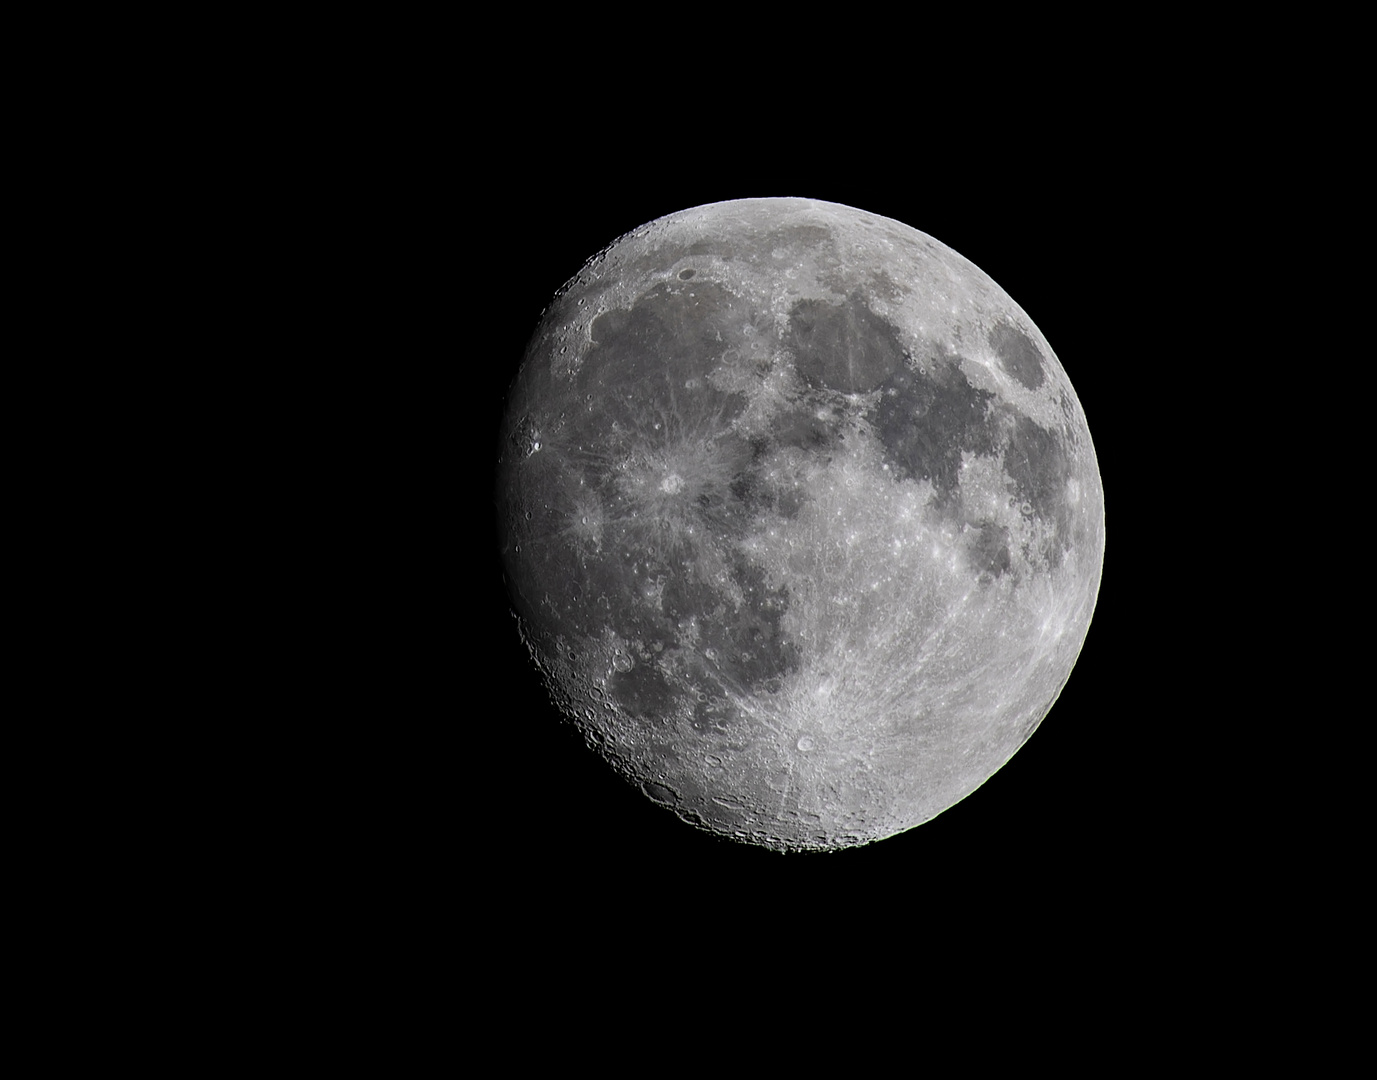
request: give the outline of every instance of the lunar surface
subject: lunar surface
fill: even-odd
[[[498,539],[520,634],[559,708],[615,770],[692,827],[779,850],[834,850],[885,838],[934,818],[988,780],[1035,731],[1065,684],[1087,633],[1099,588],[1104,545],[1103,491],[1087,423],[1068,377],[1041,333],[1006,293],[967,259],[910,226],[841,205],[796,198],[712,203],[641,226],[592,258],[543,313],[508,397],[497,466]]]

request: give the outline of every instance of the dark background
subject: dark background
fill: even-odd
[[[886,985],[779,981],[774,960],[866,954],[931,987],[935,953],[1035,939],[1048,950],[1033,976],[1050,976],[1063,947],[1117,967],[1128,943],[1144,943],[1127,978],[1173,960],[1166,935],[1188,923],[1188,980],[1209,957],[1202,943],[1238,935],[1274,876],[1299,880],[1284,845],[1302,841],[1291,816],[1352,743],[1322,710],[1287,709],[1271,692],[1295,661],[1272,665],[1249,638],[1323,637],[1323,620],[1287,620],[1276,595],[1318,588],[1287,573],[1286,543],[1314,544],[1304,524],[1276,522],[1277,495],[1310,498],[1315,441],[1296,440],[1295,416],[1343,414],[1344,396],[1308,388],[1311,354],[1280,340],[1289,322],[1307,334],[1327,315],[1353,319],[1352,281],[1311,257],[1310,238],[1286,218],[1309,220],[1314,199],[1279,182],[1300,171],[1330,180],[1323,145],[1297,155],[1291,135],[1316,115],[1295,107],[1284,52],[1257,57],[1276,72],[1240,83],[1203,51],[1187,72],[1170,49],[1124,67],[1115,41],[1096,41],[1094,67],[1027,64],[999,73],[983,56],[944,81],[911,64],[912,85],[892,96],[830,78],[824,40],[776,73],[741,63],[729,83],[658,66],[654,47],[633,57],[562,57],[551,93],[524,93],[540,62],[521,55],[492,75],[483,63],[456,104],[444,88],[416,122],[409,103],[377,118],[400,148],[357,160],[391,179],[351,200],[373,210],[385,243],[338,323],[367,306],[376,280],[398,274],[397,299],[360,367],[361,405],[341,418],[366,444],[398,443],[381,464],[359,460],[396,504],[347,495],[364,528],[391,531],[392,545],[350,553],[357,567],[379,567],[382,627],[360,624],[361,652],[346,666],[366,673],[375,638],[397,633],[402,661],[381,670],[377,698],[360,702],[356,766],[328,771],[360,824],[341,834],[328,801],[302,850],[332,831],[365,890],[392,892],[388,928],[415,904],[434,905],[441,917],[417,920],[427,946],[436,926],[511,973],[511,1001],[523,1002],[556,969],[576,984],[601,964],[660,1006],[748,1027],[756,1000],[819,991],[852,1031],[859,1001]],[[599,248],[655,217],[716,200],[773,195],[819,197],[889,216],[938,238],[988,273],[1037,323],[1068,373],[1088,417],[1106,493],[1107,545],[1099,603],[1080,660],[1048,718],[1008,765],[965,801],[909,833],[833,856],[782,856],[700,835],[620,782],[551,711],[508,616],[490,517],[492,465],[504,390],[547,299]],[[680,975],[691,966],[713,974],[713,989],[683,1004]],[[329,221],[341,248],[355,238],[351,205]],[[1269,740],[1288,760],[1260,770],[1256,747]],[[372,384],[382,369],[396,396],[373,401]],[[976,84],[1000,73],[1008,80],[982,102]],[[1305,284],[1324,289],[1323,304],[1296,303]],[[615,1015],[595,1029],[616,1046]],[[800,1012],[789,1031],[808,1030],[814,1014]],[[1301,673],[1321,686],[1330,665]],[[340,575],[341,607],[356,595]]]
[[[827,855],[779,855],[696,832],[619,780],[553,711],[515,633],[494,552],[475,542],[482,607],[467,624],[480,627],[478,681],[490,689],[461,722],[482,728],[484,755],[475,792],[488,852],[484,880],[492,901],[530,928],[547,912],[558,924],[631,920],[640,927],[648,911],[727,920],[741,901],[789,910],[788,919],[836,920],[848,901],[862,905],[848,919],[898,903],[908,915],[1010,901],[1009,919],[1036,917],[1041,904],[1100,903],[1107,891],[1131,888],[1163,791],[1186,781],[1148,775],[1155,699],[1168,676],[1135,627],[1144,605],[1170,601],[1137,565],[1155,532],[1150,519],[1131,524],[1147,479],[1137,452],[1140,403],[1151,388],[1139,374],[1143,352],[1160,348],[1165,324],[1159,296],[1144,294],[1144,256],[1159,239],[1166,218],[1141,197],[1143,175],[1126,185],[1126,148],[1082,146],[1066,157],[1029,134],[987,147],[914,158],[907,167],[849,156],[843,145],[811,164],[713,159],[673,147],[622,168],[592,152],[576,152],[541,176],[538,164],[509,170],[485,189],[485,353],[467,356],[484,388],[477,412],[493,455],[505,387],[546,302],[589,256],[639,224],[687,207],[733,198],[790,195],[840,202],[899,220],[946,243],[990,275],[1038,324],[1070,376],[1088,418],[1106,491],[1107,549],[1097,610],[1079,661],[1052,712],[1016,756],[972,796],[916,830],[859,849]],[[491,471],[484,463],[471,474],[474,501],[487,507]],[[492,534],[489,520],[473,521],[478,537]]]

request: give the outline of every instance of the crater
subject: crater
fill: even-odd
[[[652,800],[662,805],[673,806],[679,802],[679,796],[673,789],[664,784],[648,780],[641,785],[644,793]]]
[[[1045,379],[1041,354],[1037,347],[1024,333],[1011,323],[1005,321],[996,325],[989,335],[989,343],[1004,371],[1029,390],[1036,390],[1044,383]]]
[[[511,443],[522,457],[529,457],[536,453],[541,447],[541,439],[539,431],[530,416],[523,416],[516,425],[510,437]]]

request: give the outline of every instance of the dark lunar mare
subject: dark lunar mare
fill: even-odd
[[[1002,453],[1019,502],[1051,526],[1056,536],[1041,555],[1050,565],[1058,565],[1069,541],[1065,489],[1074,465],[1058,436],[1000,402],[996,394],[973,386],[961,370],[961,358],[934,342],[923,341],[915,354],[904,346],[902,332],[871,309],[863,296],[854,293],[840,305],[805,298],[791,308],[787,341],[800,374],[810,386],[854,394],[880,390],[880,400],[869,415],[898,478],[931,481],[940,506],[959,524],[971,526],[959,517],[960,468],[964,454],[991,456]],[[1002,367],[1030,390],[1044,383],[1041,354],[1026,335],[1006,321],[993,328],[989,339]],[[969,546],[974,566],[982,577],[999,576],[1011,567],[1007,528],[975,522],[976,534]],[[746,477],[738,490],[741,497],[765,507],[768,496]]]
[[[1008,433],[1004,445],[1003,462],[1005,471],[1013,481],[1015,493],[1026,516],[1038,518],[1051,529],[1052,536],[1039,554],[1049,567],[1057,567],[1075,542],[1072,532],[1072,509],[1067,500],[1068,485],[1075,474],[1075,463],[1062,434],[1042,427],[1028,417],[1001,405],[999,412],[1003,427]]]
[[[652,724],[672,716],[687,691],[695,702],[693,725],[722,731],[734,718],[723,696],[726,688],[748,695],[774,692],[798,663],[797,650],[785,640],[779,625],[789,605],[788,590],[767,587],[762,572],[734,549],[761,514],[796,514],[800,495],[791,489],[774,491],[758,467],[763,456],[781,444],[824,448],[833,437],[826,423],[800,409],[770,438],[747,442],[729,429],[746,404],[742,396],[721,392],[704,378],[730,350],[761,353],[763,377],[767,364],[760,333],[742,333],[761,318],[739,296],[690,276],[650,289],[628,309],[605,312],[592,322],[592,344],[567,390],[529,392],[535,401],[560,395],[584,404],[557,417],[527,415],[515,424],[507,451],[512,464],[498,485],[507,535],[533,538],[507,559],[521,617],[569,640],[600,639],[608,629],[640,650],[630,670],[613,672],[608,690],[630,715]],[[623,464],[657,460],[684,448],[701,455],[680,496],[659,510],[654,490],[642,502],[628,492]],[[580,534],[570,492],[590,492],[606,511],[596,543]],[[728,552],[731,589],[702,577],[704,545]],[[697,632],[694,656],[710,650],[713,664],[674,651],[691,620]],[[542,451],[529,452],[535,431],[543,441]]]
[[[802,300],[795,304],[790,315],[787,345],[793,352],[798,373],[814,385],[823,385],[847,393],[864,393],[874,389],[902,364],[905,352],[898,331],[889,323],[873,313],[862,297],[853,295],[847,302],[837,305],[815,300]]]
[[[959,488],[962,453],[989,455],[995,451],[995,435],[988,420],[989,406],[995,395],[972,386],[957,366],[958,360],[934,349],[934,354],[925,358],[921,372],[905,365],[898,368],[880,385],[881,395],[871,417],[889,462],[896,467],[900,478],[931,481],[940,506],[952,506]]]
[[[1070,529],[1071,510],[1066,501],[1067,484],[1075,476],[1075,463],[1062,433],[1050,431],[1002,401],[994,393],[972,385],[960,368],[961,358],[927,342],[916,362],[898,367],[881,383],[879,402],[869,414],[887,458],[901,478],[931,481],[937,505],[954,524],[971,525],[960,516],[960,472],[964,455],[998,456],[1013,486],[1010,494],[1024,509],[1025,516],[1040,518],[1050,528],[1053,537],[1035,557],[1052,567],[1059,565],[1072,540]],[[976,540],[975,560],[982,572],[997,575],[1009,568],[1009,557],[989,535]]]

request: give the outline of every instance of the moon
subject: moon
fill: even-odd
[[[746,199],[686,209],[633,230],[593,257],[544,310],[508,395],[497,460],[498,543],[520,637],[557,706],[610,767],[691,827],[779,851],[831,851],[880,840],[924,823],[976,790],[1024,744],[1053,706],[1083,646],[1098,595],[1105,542],[1103,488],[1085,415],[1063,367],[1028,315],[979,268],[938,241],[902,223],[842,205],[805,199]]]

